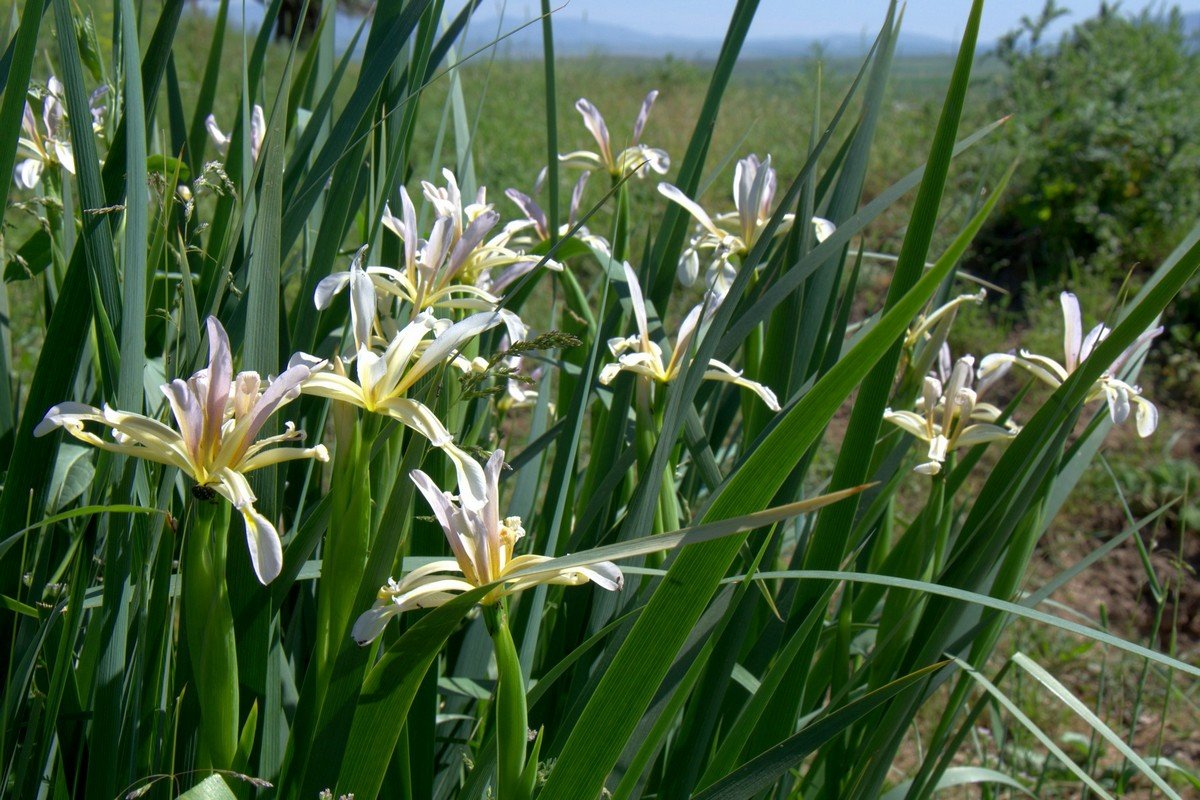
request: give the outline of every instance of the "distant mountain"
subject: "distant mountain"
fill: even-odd
[[[720,38],[704,39],[654,34],[606,23],[558,16],[553,23],[556,55],[571,57],[597,54],[626,57],[660,58],[669,55],[683,59],[709,60],[717,58],[721,45]],[[809,55],[819,48],[827,57],[862,56],[870,47],[874,38],[866,35],[836,34],[825,37],[749,38],[743,49],[743,58],[791,58]],[[509,34],[495,45],[500,56],[510,58],[536,58],[542,55],[541,26],[536,23],[516,30],[522,21],[514,19],[478,18],[470,22],[465,50],[469,52],[488,45],[504,34]],[[896,49],[899,55],[912,56],[953,55],[959,43],[928,36],[902,33]]]
[[[1182,27],[1185,34],[1191,37],[1200,37],[1200,12],[1190,12],[1182,14]]]

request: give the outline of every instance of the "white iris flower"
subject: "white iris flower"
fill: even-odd
[[[664,363],[662,348],[650,338],[647,312],[639,281],[631,266],[627,262],[623,264],[631,303],[639,334],[625,338],[613,338],[608,341],[609,349],[618,361],[603,367],[598,380],[607,386],[621,371],[627,371],[654,382],[666,384],[677,377],[689,358],[689,348],[700,327],[706,308],[705,301],[692,308],[681,324],[677,340],[668,360]],[[780,411],[780,406],[774,392],[763,384],[744,378],[742,374],[723,362],[713,359],[709,363],[703,378],[731,383],[747,389],[755,394],[773,411]]]
[[[301,388],[304,393],[348,403],[368,411],[389,416],[427,438],[433,446],[440,448],[454,464],[465,504],[476,509],[485,502],[484,475],[478,463],[453,443],[453,437],[445,426],[426,405],[405,396],[410,388],[425,375],[449,362],[465,370],[473,366],[457,352],[463,344],[487,330],[505,322],[505,311],[474,314],[457,323],[435,319],[430,313],[422,313],[397,332],[381,353],[361,343],[353,360],[354,378],[350,377],[348,367],[351,361],[338,357],[325,361],[303,353],[293,357],[293,363],[310,365],[312,372]]]
[[[1076,296],[1069,292],[1062,292],[1060,298],[1064,319],[1064,363],[1024,350],[1016,354],[991,354],[981,361],[981,375],[985,375],[1006,364],[1012,364],[1027,371],[1040,380],[1055,388],[1061,385],[1112,331],[1106,326],[1100,323],[1084,336],[1080,307]],[[1132,407],[1136,406],[1135,415],[1137,432],[1142,437],[1147,437],[1156,429],[1158,422],[1158,410],[1152,403],[1141,395],[1141,389],[1118,378],[1119,372],[1155,337],[1164,331],[1162,327],[1156,327],[1141,334],[1105,371],[1089,391],[1084,402],[1091,402],[1102,397],[1106,398],[1111,419],[1116,425],[1124,422],[1129,416]]]
[[[352,636],[358,644],[365,645],[379,636],[390,618],[411,609],[435,607],[477,587],[504,580],[507,575],[552,560],[548,555],[514,555],[515,545],[525,534],[520,517],[499,517],[499,475],[503,465],[504,451],[496,450],[485,466],[485,503],[477,509],[455,503],[453,495],[443,492],[427,474],[416,469],[409,475],[433,510],[454,555],[454,560],[438,560],[415,569],[399,581],[391,580],[382,587],[372,608],[360,615],[353,627]],[[547,574],[539,574],[502,583],[481,601],[485,605],[493,604],[502,597],[539,584],[579,585],[591,581],[612,592],[623,587],[623,574],[615,564],[605,561],[586,566]]]
[[[917,412],[885,410],[884,419],[929,444],[927,460],[915,467],[915,471],[929,475],[935,475],[941,472],[948,453],[959,447],[966,447],[1014,437],[1019,430],[1013,424],[1001,425],[995,424],[1002,412],[996,406],[979,401],[977,393],[971,388],[974,370],[974,358],[966,355],[955,363],[946,382],[932,375],[925,378],[923,396],[919,401]]]
[[[610,134],[604,120],[597,107],[585,98],[579,98],[575,106],[583,118],[584,124],[597,143],[599,152],[580,150],[558,155],[560,162],[566,166],[578,168],[588,171],[605,171],[617,180],[631,174],[642,177],[652,170],[659,174],[666,174],[670,166],[670,158],[664,150],[651,147],[638,143],[652,107],[658,95],[658,90],[652,90],[645,96],[635,123],[630,146],[614,155]]]
[[[230,501],[243,515],[251,561],[258,579],[265,584],[276,578],[282,568],[282,548],[276,527],[254,508],[255,497],[245,473],[285,461],[306,458],[328,461],[326,447],[276,447],[282,443],[302,440],[305,435],[288,422],[284,434],[254,440],[269,417],[300,394],[300,386],[310,377],[310,367],[297,363],[265,385],[258,373],[247,371],[233,375],[231,350],[226,332],[214,316],[207,319],[209,342],[209,364],[186,380],[177,379],[161,386],[171,408],[178,430],[140,414],[70,402],[53,406],[33,433],[40,437],[60,427],[79,440],[102,449],[176,467],[202,487],[208,487]],[[96,423],[113,429],[114,440],[108,441],[85,429],[85,423]]]
[[[680,283],[690,287],[697,281],[702,253],[708,259],[707,284],[722,299],[736,276],[735,258],[739,262],[748,254],[760,237],[772,215],[772,207],[777,185],[776,174],[769,155],[762,161],[752,154],[737,162],[733,182],[734,211],[711,216],[697,203],[674,185],[664,182],[658,185],[659,192],[689,212],[699,225],[699,230],[681,256],[677,271]],[[834,224],[825,219],[813,216],[812,221],[817,242],[822,242],[835,232]],[[775,232],[776,236],[786,233],[794,222],[794,214],[785,214]]]
[[[252,160],[257,160],[265,138],[266,130],[264,111],[260,105],[256,104],[252,108],[250,122],[250,143]],[[210,113],[206,118],[206,127],[219,153],[224,157],[227,153],[231,140],[231,134],[224,133],[218,124],[214,115]]]
[[[14,179],[18,186],[25,189],[32,189],[40,182],[43,171],[48,167],[59,166],[68,173],[75,175],[75,166],[72,147],[65,129],[65,110],[61,99],[64,92],[62,84],[54,77],[50,77],[42,104],[41,126],[40,130],[31,106],[26,101],[22,121],[21,134],[18,139],[18,153],[25,156],[15,167]],[[100,93],[93,94],[93,105]],[[94,106],[93,115],[97,112]]]

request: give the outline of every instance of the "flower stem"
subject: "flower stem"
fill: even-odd
[[[221,500],[198,500],[194,503],[190,529],[186,537],[181,590],[183,622],[200,709],[200,755],[197,761],[202,768],[225,770],[233,768],[237,750],[239,694],[236,642],[233,619],[225,576],[228,541],[229,505]]]
[[[528,740],[528,727],[525,684],[518,656],[507,621],[507,612],[502,602],[484,608],[485,621],[493,640],[497,665],[498,681],[496,692],[496,735],[498,750],[497,766],[498,778],[497,800],[524,800],[532,795],[531,773],[537,772],[526,770],[526,748]]]
[[[630,213],[627,183],[620,183],[617,189],[614,231],[612,243],[612,256],[615,261],[619,262],[625,259],[628,253]],[[620,179],[614,176],[614,184],[618,183]]]
[[[322,552],[322,569],[317,592],[317,631],[316,660],[318,679],[327,678],[339,651],[347,639],[353,603],[366,562],[371,526],[371,486],[370,465],[373,440],[371,418],[359,418],[339,431],[345,441],[339,441],[335,457],[331,494],[333,512]]]

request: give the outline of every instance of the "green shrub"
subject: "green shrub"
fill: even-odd
[[[1027,279],[1042,284],[1058,281],[1080,264],[1120,272],[1133,265],[1159,263],[1170,245],[1193,226],[1200,203],[1200,83],[1200,53],[1187,41],[1177,9],[1127,16],[1105,3],[1098,15],[1077,25],[1054,46],[1042,46],[1041,37],[1047,25],[1065,12],[1049,0],[1039,20],[1024,19],[1022,28],[1004,37],[996,53],[1007,67],[997,99],[1000,114],[1012,114],[1006,146],[1015,149],[1023,163],[1014,191],[981,241],[975,265],[1000,275],[1013,287]]]

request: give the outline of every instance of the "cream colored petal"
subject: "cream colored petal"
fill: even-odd
[[[264,467],[289,461],[307,459],[314,459],[321,462],[329,462],[329,454],[324,444],[319,444],[312,448],[295,447],[278,447],[259,450],[245,458],[237,466],[242,472],[250,472]]]
[[[600,155],[591,151],[580,150],[558,155],[561,164],[566,167],[582,169],[588,171],[598,171],[607,169],[604,161]]]
[[[925,418],[911,411],[897,411],[886,409],[883,416],[884,420],[901,428],[918,439],[928,441],[930,437]]]
[[[301,388],[302,393],[348,403],[366,409],[368,405],[366,397],[359,385],[344,375],[340,375],[330,371],[313,372]]]
[[[660,194],[679,205],[696,219],[698,223],[719,240],[727,239],[728,233],[717,227],[706,211],[674,185],[664,182],[660,182],[657,187]]]
[[[1154,404],[1139,395],[1134,395],[1132,399],[1136,405],[1136,424],[1139,435],[1144,438],[1149,436],[1156,430],[1158,423],[1158,411]]]
[[[1054,387],[1061,385],[1068,378],[1068,373],[1061,365],[1049,358],[1021,350],[1020,357],[1013,361],[1016,366],[1022,367],[1040,380]]]
[[[281,541],[275,526],[253,507],[255,497],[244,475],[227,467],[221,471],[218,477],[219,482],[214,488],[231,502],[243,516],[250,559],[258,580],[265,586],[281,573],[283,557]]]
[[[369,644],[381,635],[389,620],[403,611],[400,607],[389,599],[377,600],[374,606],[359,616],[352,627],[351,636],[358,645],[365,646]]]
[[[770,388],[758,382],[744,378],[741,374],[722,362],[713,359],[709,361],[709,369],[703,374],[705,379],[731,383],[749,390],[760,398],[769,409],[778,412],[781,408],[775,394]]]
[[[955,446],[962,447],[971,447],[976,445],[1000,440],[1013,438],[1016,434],[1004,427],[985,423],[970,425],[962,431],[955,441]]]
[[[504,319],[498,312],[486,312],[480,314],[476,314],[456,323],[436,338],[407,372],[395,388],[394,393],[402,393],[417,380],[433,368],[442,365],[451,355],[453,351],[458,349],[466,342],[482,333],[503,323]]]
[[[628,261],[622,263],[623,270],[627,285],[631,307],[644,348],[648,350],[650,341],[649,334],[648,317],[644,298],[637,275]]]
[[[826,219],[818,217],[813,217],[811,221],[814,227],[815,235],[817,242],[821,243],[828,239],[836,230],[836,226],[830,221]]]

